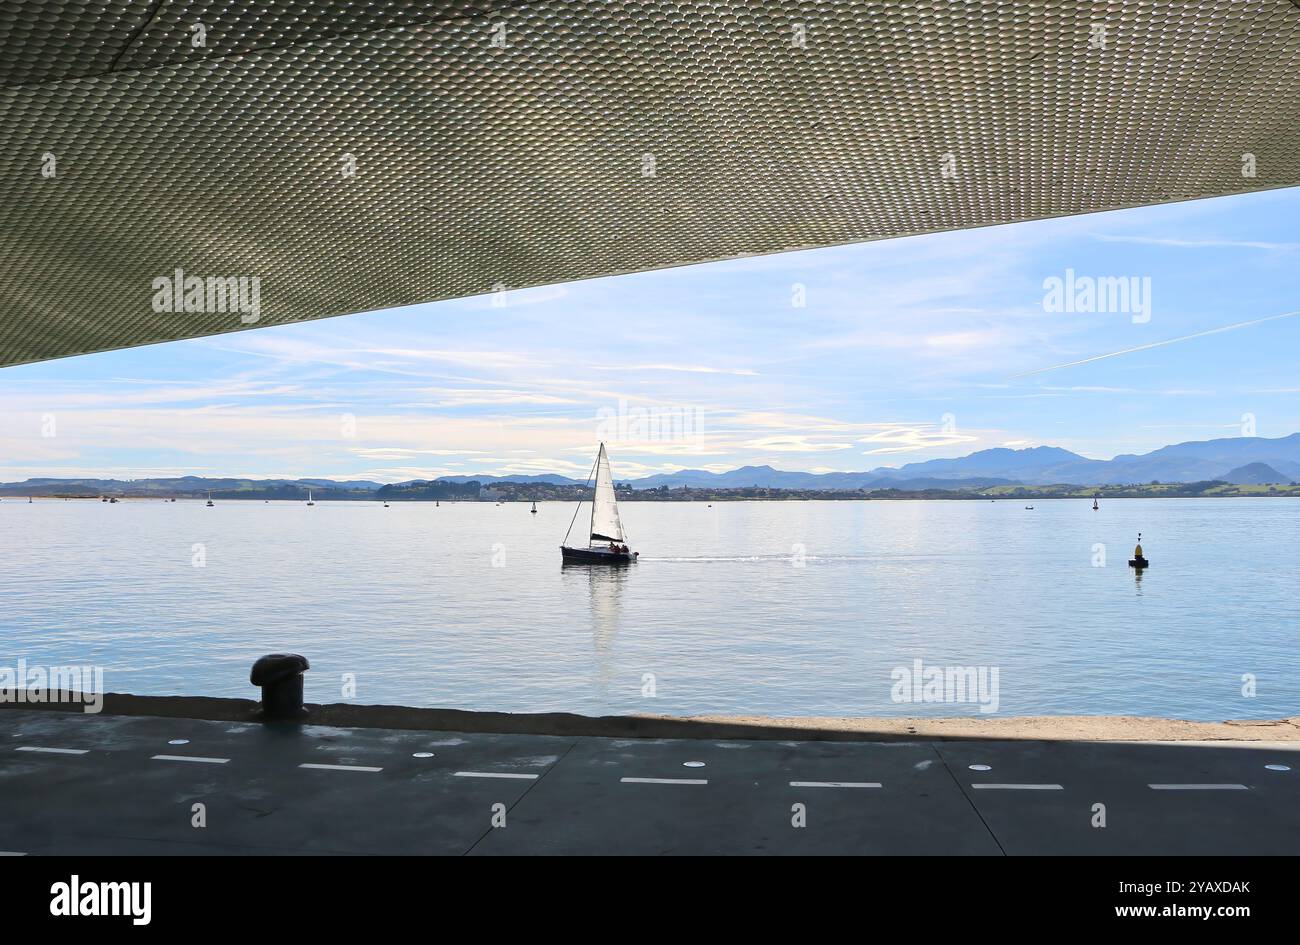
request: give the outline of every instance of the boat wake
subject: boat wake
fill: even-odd
[[[642,554],[638,560],[642,562],[681,563],[732,562],[766,562],[787,563],[793,558],[791,554],[724,556],[669,556],[659,557]],[[807,562],[830,561],[878,561],[887,556],[875,555],[805,555],[800,559]]]

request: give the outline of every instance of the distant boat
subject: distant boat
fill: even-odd
[[[308,500],[306,504],[309,506],[314,506],[314,502],[312,498],[312,492],[309,488],[309,495]]]
[[[115,497],[113,497],[109,499],[110,504],[116,504],[119,500]]]
[[[531,514],[537,514],[538,510],[535,503],[537,502],[533,501],[531,511],[530,509]]]
[[[627,564],[636,560],[639,553],[630,551],[626,544],[626,535],[620,521],[610,466],[604,444],[601,443],[594,468],[595,483],[587,545],[574,547],[568,545],[569,537],[582,505],[580,501],[561,548],[563,561],[570,562],[613,564]]]
[[[1099,508],[1098,501],[1096,497],[1094,497],[1094,501],[1092,507],[1093,510],[1098,510]]]
[[[1025,509],[1028,510],[1034,510],[1034,507],[1032,506],[1026,506]]]
[[[388,502],[386,501],[383,502],[383,507],[386,508],[390,507],[389,506]]]
[[[33,504],[33,500],[32,497],[29,496],[29,504]]]
[[[206,507],[215,507],[211,497],[211,491],[208,491],[208,497],[206,503]]]

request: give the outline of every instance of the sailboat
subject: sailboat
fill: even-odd
[[[625,543],[626,537],[619,517],[611,471],[604,443],[601,442],[594,469],[595,485],[586,545],[569,546],[569,538],[582,506],[580,501],[561,548],[562,558],[566,562],[625,564],[635,561],[639,553],[630,551]]]
[[[206,507],[215,507],[211,497],[211,491],[208,491],[208,497],[206,503]]]
[[[531,514],[537,514],[538,510],[535,503],[537,502],[533,501],[531,511],[530,509]]]
[[[308,500],[306,504],[309,506],[314,506],[314,502],[312,498],[312,492],[309,487],[309,493]]]
[[[1098,501],[1096,497],[1094,497],[1094,502],[1092,506],[1093,511],[1094,510],[1098,510],[1099,508]]]

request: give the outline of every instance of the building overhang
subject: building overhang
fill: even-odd
[[[1300,185],[1300,9],[1293,0],[1086,2],[1082,0],[826,2],[366,2],[343,6],[310,0],[259,7],[208,0],[94,3],[55,0],[0,12],[0,366],[511,289],[731,258]],[[246,279],[243,305],[209,292],[208,277]],[[181,294],[187,276],[204,280],[202,293]]]

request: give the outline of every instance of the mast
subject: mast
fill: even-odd
[[[600,485],[601,470],[607,463],[607,458],[603,441],[601,442],[597,458],[590,521],[588,531],[588,547],[590,547],[594,539],[596,521],[597,497]]]

